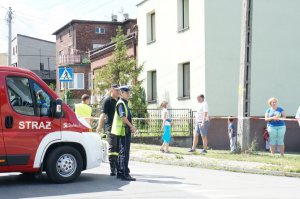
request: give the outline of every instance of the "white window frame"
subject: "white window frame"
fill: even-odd
[[[190,62],[185,62],[178,65],[178,99],[190,99],[191,93],[191,71]],[[188,68],[189,73],[187,74],[188,76],[188,82],[187,80],[188,85],[187,85],[189,90],[187,91],[185,91],[185,82],[186,84],[185,77],[186,79],[185,72],[185,67],[189,67]]]
[[[104,44],[93,43],[93,47],[92,45],[93,49],[99,48],[104,46]]]
[[[105,28],[101,27],[96,27],[95,29],[95,33],[98,34],[106,34],[106,32]]]
[[[84,73],[73,73],[73,81],[71,82],[67,82],[67,88],[65,89],[74,90],[84,90],[85,86],[84,75]],[[82,81],[83,81],[82,83],[83,87],[81,88],[78,87],[78,75],[82,75],[83,79]],[[65,83],[64,82],[60,82],[60,90],[64,90]],[[71,84],[73,84],[73,87],[71,87]]]
[[[89,73],[88,76],[88,89],[92,90],[93,88],[93,77],[92,73]]]
[[[157,100],[157,71],[155,70],[151,70],[153,71],[148,71],[147,74],[147,101],[151,103],[152,102],[156,102]],[[154,76],[155,73],[155,78]]]
[[[153,11],[147,14],[147,43],[152,43],[156,41],[156,15],[155,11]]]
[[[179,32],[184,30],[189,29],[189,17],[190,13],[189,8],[189,0],[177,0],[177,7],[178,25],[178,30]]]

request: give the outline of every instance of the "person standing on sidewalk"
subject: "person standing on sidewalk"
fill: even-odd
[[[115,84],[113,84],[110,89],[110,96],[106,97],[103,104],[101,109],[101,113],[97,129],[96,130],[99,134],[103,128],[103,124],[104,126],[104,131],[108,138],[108,145],[109,145],[108,149],[108,153],[110,168],[110,176],[116,176],[117,172],[118,165],[117,161],[119,153],[119,149],[118,138],[115,134],[111,133],[112,125],[115,112],[115,108],[118,100],[119,98],[119,85]]]
[[[201,134],[202,139],[203,143],[203,151],[202,149],[201,153],[207,153],[207,149],[208,141],[207,137],[208,133],[208,127],[209,123],[208,116],[208,105],[206,101],[204,100],[205,98],[203,94],[202,94],[198,96],[197,95],[197,99],[199,104],[197,111],[196,120],[196,124],[193,136],[193,143],[192,148],[187,152],[195,152],[197,147],[199,134]]]
[[[163,135],[162,137],[163,143],[160,149],[161,152],[164,152],[169,153],[169,145],[171,138],[171,120],[169,116],[169,111],[168,113],[167,106],[168,102],[164,101],[162,101],[160,105],[160,107],[162,110],[161,114],[162,116],[162,121],[163,119],[162,126]]]
[[[279,146],[279,149],[282,157],[283,155],[284,157],[284,138],[286,130],[286,126],[284,121],[279,119],[287,117],[286,116],[285,111],[280,107],[278,107],[278,100],[273,97],[268,100],[268,103],[270,107],[270,108],[267,109],[265,115],[265,121],[268,122],[267,125],[267,129],[269,133],[270,138],[269,136],[270,149],[273,156],[275,153],[275,148],[276,142]]]
[[[235,128],[233,123],[233,119],[234,118],[230,117],[228,119],[228,132],[230,143],[230,149],[231,153],[234,153],[236,149],[236,135]]]
[[[130,176],[128,164],[129,164],[129,159],[131,139],[131,133],[135,133],[137,131],[136,127],[132,124],[132,119],[131,112],[128,106],[128,102],[130,95],[130,88],[127,86],[121,86],[120,89],[121,92],[121,96],[116,105],[116,111],[114,115],[114,118],[112,126],[112,133],[116,134],[119,138],[120,148],[118,162],[120,169],[120,173],[118,170],[117,177],[117,178],[121,178],[121,180],[130,181],[135,181],[136,179]]]

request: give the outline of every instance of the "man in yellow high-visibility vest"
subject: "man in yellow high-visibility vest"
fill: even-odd
[[[89,106],[90,102],[90,96],[86,94],[84,94],[83,96],[82,94],[81,100],[82,100],[80,104],[75,104],[75,114],[81,117],[86,118],[86,120],[87,120],[89,124],[91,124],[91,120],[92,108]]]
[[[119,88],[121,92],[121,96],[116,105],[116,111],[114,115],[114,118],[111,132],[119,137],[120,150],[119,153],[119,161],[118,166],[120,167],[117,174],[117,178],[121,178],[121,180],[130,181],[135,181],[136,179],[130,176],[129,172],[129,166],[128,168],[130,149],[131,137],[131,133],[135,133],[137,131],[136,127],[132,124],[132,118],[130,110],[128,106],[128,100],[130,96],[130,88],[127,86],[122,86]]]

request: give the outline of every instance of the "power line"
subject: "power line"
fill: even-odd
[[[6,10],[9,10],[5,7],[0,5],[0,8],[2,8]]]

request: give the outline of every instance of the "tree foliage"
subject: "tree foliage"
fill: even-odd
[[[117,29],[117,33],[116,37],[112,38],[112,40],[115,44],[115,48],[112,54],[112,59],[109,60],[108,64],[95,72],[95,78],[96,92],[102,96],[104,95],[106,91],[110,88],[112,84],[127,85],[131,85],[132,91],[132,97],[130,100],[130,105],[132,109],[146,109],[145,91],[141,86],[143,80],[138,80],[139,75],[143,70],[143,65],[136,66],[136,62],[134,58],[128,56],[127,51],[127,47],[125,43],[126,37],[123,33],[122,27],[121,29],[120,25]]]

